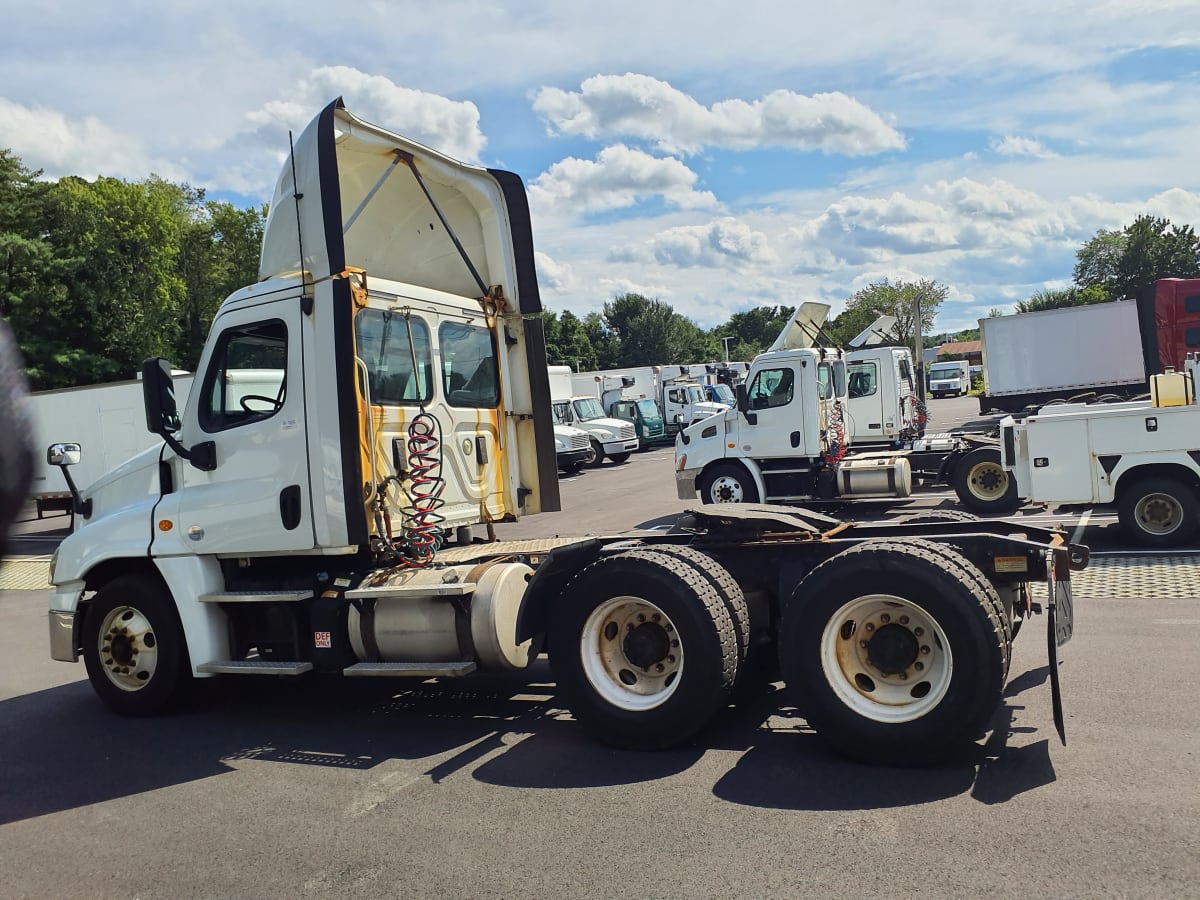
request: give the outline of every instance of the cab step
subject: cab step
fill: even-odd
[[[460,597],[472,594],[476,589],[476,584],[469,582],[452,582],[439,584],[418,583],[409,585],[384,585],[354,589],[346,592],[345,597],[350,600],[359,599],[386,599],[412,597]]]
[[[260,660],[219,660],[197,666],[197,672],[209,674],[291,675],[299,675],[310,671],[314,668],[312,662],[302,661]]]
[[[343,669],[343,675],[354,677],[381,677],[386,676],[429,677],[462,677],[475,671],[477,667],[473,659],[448,662],[361,662]]]
[[[298,602],[313,598],[313,590],[280,590],[278,591],[234,591],[218,593],[203,594],[198,597],[200,603],[257,603]]]

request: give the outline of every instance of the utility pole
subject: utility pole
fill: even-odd
[[[727,365],[729,362],[729,352],[728,347],[729,341],[735,339],[731,336],[721,337],[724,347],[724,360]]]
[[[922,404],[926,399],[926,379],[923,352],[922,322],[921,313],[921,295],[919,290],[914,293],[914,333],[915,365],[917,372],[917,396]]]

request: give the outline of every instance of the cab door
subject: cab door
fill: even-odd
[[[771,366],[757,371],[747,389],[749,412],[755,421],[752,425],[745,416],[738,416],[738,445],[744,455],[757,459],[797,457],[805,453],[805,431],[808,425],[804,410],[799,368],[795,362],[781,361]]]
[[[215,468],[207,472],[181,460],[176,466],[178,489],[164,499],[163,511],[173,509],[186,544],[196,553],[241,554],[306,550],[315,546],[307,444],[300,302],[298,297],[235,309],[219,316],[192,387],[183,420],[182,441],[188,447],[211,440],[215,448]]]

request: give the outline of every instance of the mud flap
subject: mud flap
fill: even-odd
[[[1048,573],[1047,636],[1053,714],[1054,722],[1062,744],[1066,746],[1065,726],[1059,670],[1058,647],[1069,641],[1073,633],[1073,608],[1067,555],[1061,551],[1052,551]],[[1065,580],[1060,581],[1055,578],[1058,571],[1065,575]]]

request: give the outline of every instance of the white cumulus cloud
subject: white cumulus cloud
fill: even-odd
[[[0,96],[0,145],[10,149],[33,169],[42,169],[47,178],[75,175],[90,179],[101,175],[136,180],[144,179],[152,172],[169,180],[182,177],[181,169],[167,161],[150,159],[139,139],[119,133],[94,116],[70,118],[55,109],[26,106]]]
[[[770,247],[767,235],[732,217],[725,217],[705,224],[682,226],[668,229],[655,235],[643,245],[620,248],[609,255],[613,262],[648,261],[677,267],[740,268],[755,264],[771,264],[776,258]]]
[[[994,138],[989,145],[991,150],[999,155],[1013,157],[1026,157],[1042,159],[1055,158],[1059,155],[1048,148],[1036,139],[1007,135],[1002,138]]]
[[[595,139],[624,136],[652,141],[658,148],[671,153],[695,153],[707,146],[742,150],[773,146],[851,155],[866,155],[904,147],[905,139],[883,117],[856,99],[839,91],[807,95],[777,89],[756,100],[726,99],[707,107],[663,80],[629,72],[623,75],[598,75],[584,80],[578,93],[545,86],[535,94],[534,109],[545,119],[552,132]]]
[[[657,157],[623,145],[615,145],[603,149],[593,161],[570,157],[556,163],[529,184],[530,201],[536,210],[548,213],[562,212],[571,213],[596,212],[630,207],[642,199],[659,196],[669,205],[680,208],[711,208],[718,204],[711,192],[696,190],[697,175],[678,159]]]

